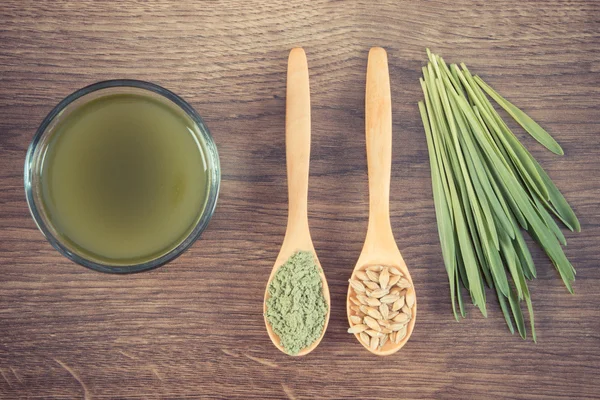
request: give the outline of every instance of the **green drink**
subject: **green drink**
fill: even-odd
[[[145,90],[113,88],[88,99],[82,98],[73,102],[67,113],[57,115],[45,130],[45,139],[32,153],[32,188],[30,206],[38,224],[47,237],[51,236],[67,255],[72,253],[91,263],[106,266],[113,272],[128,272],[127,266],[153,267],[157,260],[161,263],[179,247],[187,245],[204,216],[212,214],[218,188],[218,160],[212,139],[207,143],[205,132],[193,115],[162,95]],[[175,96],[175,101],[183,101]]]

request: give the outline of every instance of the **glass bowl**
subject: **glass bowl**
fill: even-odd
[[[54,248],[66,257],[79,264],[94,270],[110,273],[131,273],[153,269],[174,259],[192,245],[201,235],[206,228],[215,210],[220,186],[220,163],[217,148],[208,129],[196,111],[184,100],[170,91],[152,83],[135,80],[110,80],[93,84],[77,91],[63,99],[46,117],[37,131],[27,151],[24,172],[24,182],[26,197],[30,212],[39,229]],[[170,249],[156,257],[137,264],[131,264],[119,262],[110,263],[88,254],[71,244],[59,234],[49,219],[41,198],[40,177],[47,147],[58,123],[64,120],[76,109],[92,100],[111,94],[137,94],[151,97],[172,109],[186,114],[196,126],[195,138],[201,143],[201,147],[207,166],[208,177],[207,181],[206,200],[201,213],[193,228],[185,238],[174,243]]]

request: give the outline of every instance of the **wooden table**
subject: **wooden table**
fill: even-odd
[[[291,398],[395,399],[400,398],[459,399],[508,398],[533,399],[600,399],[600,274],[598,250],[600,235],[600,131],[600,3],[593,1],[458,1],[289,1],[176,1],[124,2],[3,0],[0,11],[0,399]],[[221,153],[222,189],[216,213],[204,237],[179,259],[152,272],[123,276],[96,273],[69,262],[49,246],[30,218],[24,196],[22,171],[26,148],[41,120],[67,94],[90,83],[111,78],[134,78],[157,82],[188,100],[206,120]],[[463,61],[550,131],[565,150],[563,158],[549,153],[519,129],[518,135],[556,182],[581,218],[582,233],[567,233],[567,255],[578,270],[574,296],[568,294],[552,265],[536,246],[532,246],[539,278],[531,284],[539,336],[537,344],[509,335],[494,295],[488,291],[489,318],[485,319],[469,304],[467,319],[456,323],[451,314],[448,286],[437,235],[425,138],[416,103],[422,97],[418,81],[427,46],[454,62]],[[416,285],[420,312],[413,337],[401,352],[385,359],[370,355],[346,332],[345,297],[349,275],[360,251],[367,224],[367,189],[364,132],[364,93],[367,52],[377,44],[389,52],[394,118],[392,197],[393,228]],[[330,326],[320,348],[302,359],[285,356],[267,338],[262,315],[263,291],[285,231],[287,199],[284,142],[285,75],[288,51],[296,45],[306,48],[311,73],[313,125],[309,211],[314,243],[330,284],[332,305]]]

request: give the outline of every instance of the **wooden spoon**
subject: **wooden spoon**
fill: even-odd
[[[330,295],[327,282],[314,248],[309,229],[307,210],[310,151],[311,132],[309,79],[306,55],[302,48],[294,48],[290,53],[288,61],[286,105],[286,154],[289,204],[288,209],[288,219],[286,233],[281,249],[273,267],[265,293],[263,311],[266,316],[267,301],[269,297],[268,288],[279,267],[298,251],[308,251],[314,254],[316,262],[321,272],[322,289],[328,309],[323,330],[320,337],[309,346],[301,350],[297,355],[301,356],[309,353],[316,348],[321,341],[327,328],[330,314]],[[268,334],[275,346],[284,353],[288,354],[280,344],[280,339],[273,330],[265,315],[265,322]]]
[[[366,128],[366,143],[368,167],[369,193],[369,218],[367,234],[362,251],[352,275],[352,279],[358,279],[355,272],[363,271],[368,267],[377,265],[397,268],[412,285],[412,280],[406,265],[395,241],[390,221],[389,208],[389,200],[391,165],[392,129],[391,96],[386,51],[381,48],[372,48],[369,53],[366,83],[366,106],[365,110]],[[389,355],[395,353],[407,342],[413,331],[416,317],[417,310],[416,301],[412,308],[412,318],[408,324],[406,336],[397,344],[392,343],[389,339],[383,347],[373,350],[359,340],[363,346],[373,353],[379,355]],[[354,325],[350,320],[352,303],[350,299],[351,285],[348,290],[347,305],[347,312],[350,324]],[[360,335],[355,334],[358,340]]]

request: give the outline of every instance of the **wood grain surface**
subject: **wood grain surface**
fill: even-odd
[[[404,399],[585,399],[600,398],[600,217],[600,1],[549,1],[289,1],[54,1],[2,0],[0,10],[0,398],[65,399],[289,398]],[[49,246],[30,218],[24,196],[22,170],[27,146],[42,119],[64,96],[85,85],[109,78],[134,78],[153,81],[183,96],[203,115],[221,152],[222,189],[216,213],[202,239],[176,261],[151,272],[121,277],[94,272],[69,262]],[[469,305],[467,320],[454,322],[436,228],[425,139],[416,104],[421,97],[418,81],[427,46],[451,62],[462,61],[551,132],[566,152],[562,158],[549,153],[519,129],[518,135],[556,182],[581,218],[582,233],[567,233],[567,255],[577,269],[574,295],[569,295],[553,267],[537,247],[532,246],[539,278],[531,284],[539,344],[509,334],[491,291],[487,320]],[[364,128],[364,91],[368,48],[377,45],[388,49],[392,88],[394,137],[391,198],[392,226],[419,295],[419,316],[412,338],[398,354],[382,359],[370,354],[346,332],[345,297],[348,281],[366,233],[368,204]],[[283,356],[271,343],[263,326],[262,305],[264,288],[285,233],[287,199],[284,136],[285,77],[288,51],[297,45],[306,48],[311,76],[312,116],[312,154],[308,212],[314,244],[331,287],[331,320],[322,344],[302,359]]]

